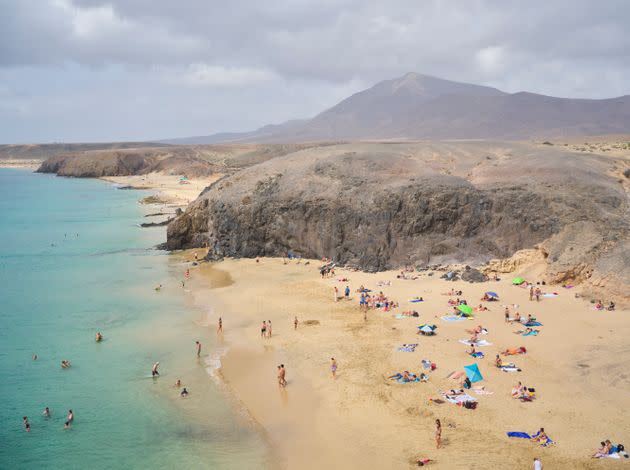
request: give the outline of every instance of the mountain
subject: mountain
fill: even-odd
[[[282,124],[265,126],[257,130],[243,133],[229,133],[162,141],[166,143],[193,144],[228,142],[280,142],[387,139],[415,140],[422,139],[509,139],[550,138],[584,135],[621,134],[630,133],[630,96],[599,100],[559,98],[524,92],[509,94],[494,88],[451,81],[409,72],[401,78],[383,81],[366,90],[357,93],[310,119],[289,121]]]

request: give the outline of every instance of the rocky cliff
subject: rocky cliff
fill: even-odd
[[[299,151],[246,168],[213,184],[179,217],[169,225],[166,247],[174,249],[209,245],[211,259],[226,256],[280,256],[291,250],[311,258],[330,257],[340,263],[355,265],[366,270],[383,270],[406,264],[422,264],[442,262],[482,262],[492,258],[509,256],[520,249],[539,245],[558,279],[590,276],[598,263],[605,263],[600,271],[609,272],[607,257],[619,264],[616,250],[627,254],[628,203],[624,186],[614,173],[620,163],[617,159],[596,155],[574,154],[559,149],[539,147],[523,143],[445,142],[441,143],[377,143],[345,144]]]

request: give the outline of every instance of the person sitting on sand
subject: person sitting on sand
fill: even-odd
[[[615,309],[615,303],[612,301],[610,301],[609,306],[607,308],[608,311],[614,311]]]
[[[495,360],[495,364],[497,368],[501,368],[503,365],[502,359],[501,359],[499,354],[497,354]]]
[[[544,428],[541,427],[538,432],[530,438],[536,442],[543,443],[543,444],[547,443],[552,440],[546,435]]]
[[[522,395],[524,387],[523,386],[521,382],[519,381],[512,389],[511,396],[514,398],[518,398]]]
[[[612,445],[609,440],[605,441],[600,442],[600,447],[592,456],[592,458],[602,458],[606,457],[610,454],[612,447]]]
[[[471,344],[471,348],[469,352],[467,353],[469,354],[474,357],[475,357],[477,353],[474,346],[472,345]]]
[[[475,310],[480,312],[483,311],[489,311],[489,309],[481,304],[479,304],[478,307],[475,308]]]

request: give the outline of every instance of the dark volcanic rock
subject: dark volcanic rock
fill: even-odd
[[[470,267],[466,265],[466,269],[460,274],[462,280],[472,283],[484,282],[488,280],[487,276],[478,270]]]
[[[210,257],[281,256],[291,249],[313,258],[330,257],[342,264],[351,264],[372,271],[417,264],[484,261],[493,257],[505,257],[522,248],[534,246],[587,217],[596,227],[606,226],[608,231],[626,232],[628,221],[621,216],[626,208],[624,191],[606,173],[610,164],[594,156],[569,156],[551,147],[532,153],[530,146],[511,143],[509,153],[488,143],[429,144],[365,144],[340,145],[295,153],[248,168],[213,184],[169,226],[166,246],[170,249],[210,246]],[[470,279],[478,279],[477,273],[471,272]],[[595,229],[592,237],[602,237]]]

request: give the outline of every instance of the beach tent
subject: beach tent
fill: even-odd
[[[497,293],[495,292],[486,292],[485,294],[489,297],[495,298],[498,299],[499,297]]]
[[[460,312],[461,312],[463,316],[471,316],[473,312],[473,309],[469,306],[465,304],[461,304],[457,307]]]
[[[523,284],[526,281],[521,277],[516,277],[512,279],[512,284],[517,285]]]
[[[472,383],[478,382],[483,380],[483,377],[480,372],[477,364],[474,364],[470,365],[464,366],[465,373]]]

